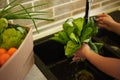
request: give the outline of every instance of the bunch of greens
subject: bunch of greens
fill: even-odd
[[[53,19],[40,18],[38,17],[36,18],[35,16],[39,15],[43,15],[47,13],[48,12],[42,11],[29,11],[29,9],[30,9],[41,6],[48,4],[46,3],[45,3],[33,6],[27,7],[25,7],[21,4],[15,2],[18,0],[14,0],[12,1],[7,5],[0,11],[0,18],[7,18],[5,19],[9,20],[13,19],[11,20],[16,19],[31,19],[32,20],[34,25],[37,31],[37,27],[35,23],[35,20],[42,20],[53,21]],[[19,7],[20,5],[21,9],[19,10],[13,11],[15,7]]]
[[[88,22],[87,23],[86,25],[84,18],[80,17],[81,18],[74,19],[70,19],[66,20],[63,24],[63,31],[57,32],[59,33],[53,34],[55,35],[51,38],[49,39],[57,41],[63,44],[64,44],[65,54],[67,57],[72,57],[74,53],[75,52],[80,48],[83,43],[87,43],[90,47],[91,49],[97,53],[98,53],[99,49],[104,45],[101,43],[97,43],[92,41],[92,36],[96,35],[98,31],[98,28],[95,24],[94,26],[94,22],[93,18],[90,18]]]
[[[32,11],[28,10],[30,9],[41,6],[48,4],[46,3],[45,3],[38,5],[27,7],[25,7],[21,4],[15,2],[18,0],[14,0],[12,1],[2,9],[1,8],[0,15],[0,48],[3,48],[8,49],[12,47],[14,47],[18,48],[20,44],[21,44],[25,37],[27,33],[27,29],[24,27],[17,24],[10,24],[9,25],[8,20],[21,19],[28,19],[32,20],[35,27],[38,32],[37,27],[35,23],[35,20],[42,20],[53,21],[53,19],[49,19],[36,17],[35,16],[39,15],[43,15],[47,13],[44,11]],[[21,7],[21,9],[19,10],[13,10],[17,7]]]
[[[1,18],[0,21],[0,30],[1,28],[0,33],[0,48],[3,48],[8,50],[9,49],[12,47],[18,48],[24,39],[27,34],[27,29],[25,27],[18,25],[8,24],[8,22],[5,18]]]

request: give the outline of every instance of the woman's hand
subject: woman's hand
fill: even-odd
[[[97,23],[98,21],[98,26],[102,28],[104,28],[115,33],[119,34],[120,36],[120,23],[119,23],[114,20],[113,19],[112,17],[106,14],[100,14],[99,16],[98,14]]]
[[[112,31],[113,27],[114,29],[114,24],[116,24],[116,23],[111,16],[110,16],[106,14],[100,14],[99,16],[98,14],[97,23],[98,21],[98,26],[102,28],[104,28],[110,31]]]
[[[87,54],[89,54],[90,50],[91,51],[89,46],[88,45],[84,43],[79,50],[74,53],[74,57],[71,59],[75,62],[76,62],[81,60],[82,59],[80,58],[85,59]]]

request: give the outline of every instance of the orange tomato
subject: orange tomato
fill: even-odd
[[[9,59],[10,55],[5,53],[6,54],[2,54],[0,57],[0,66],[1,66]]]
[[[0,48],[0,56],[5,53],[7,52],[7,50],[3,48]]]
[[[11,47],[7,52],[7,54],[11,55],[10,56],[14,54],[16,52],[17,48],[13,47]]]

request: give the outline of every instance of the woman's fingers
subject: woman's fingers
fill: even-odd
[[[74,57],[71,59],[74,61],[80,60],[80,57],[76,57],[78,56]]]

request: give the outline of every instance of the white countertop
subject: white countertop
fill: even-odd
[[[35,64],[34,64],[26,76],[24,80],[47,80],[47,79],[43,74],[37,67]]]

